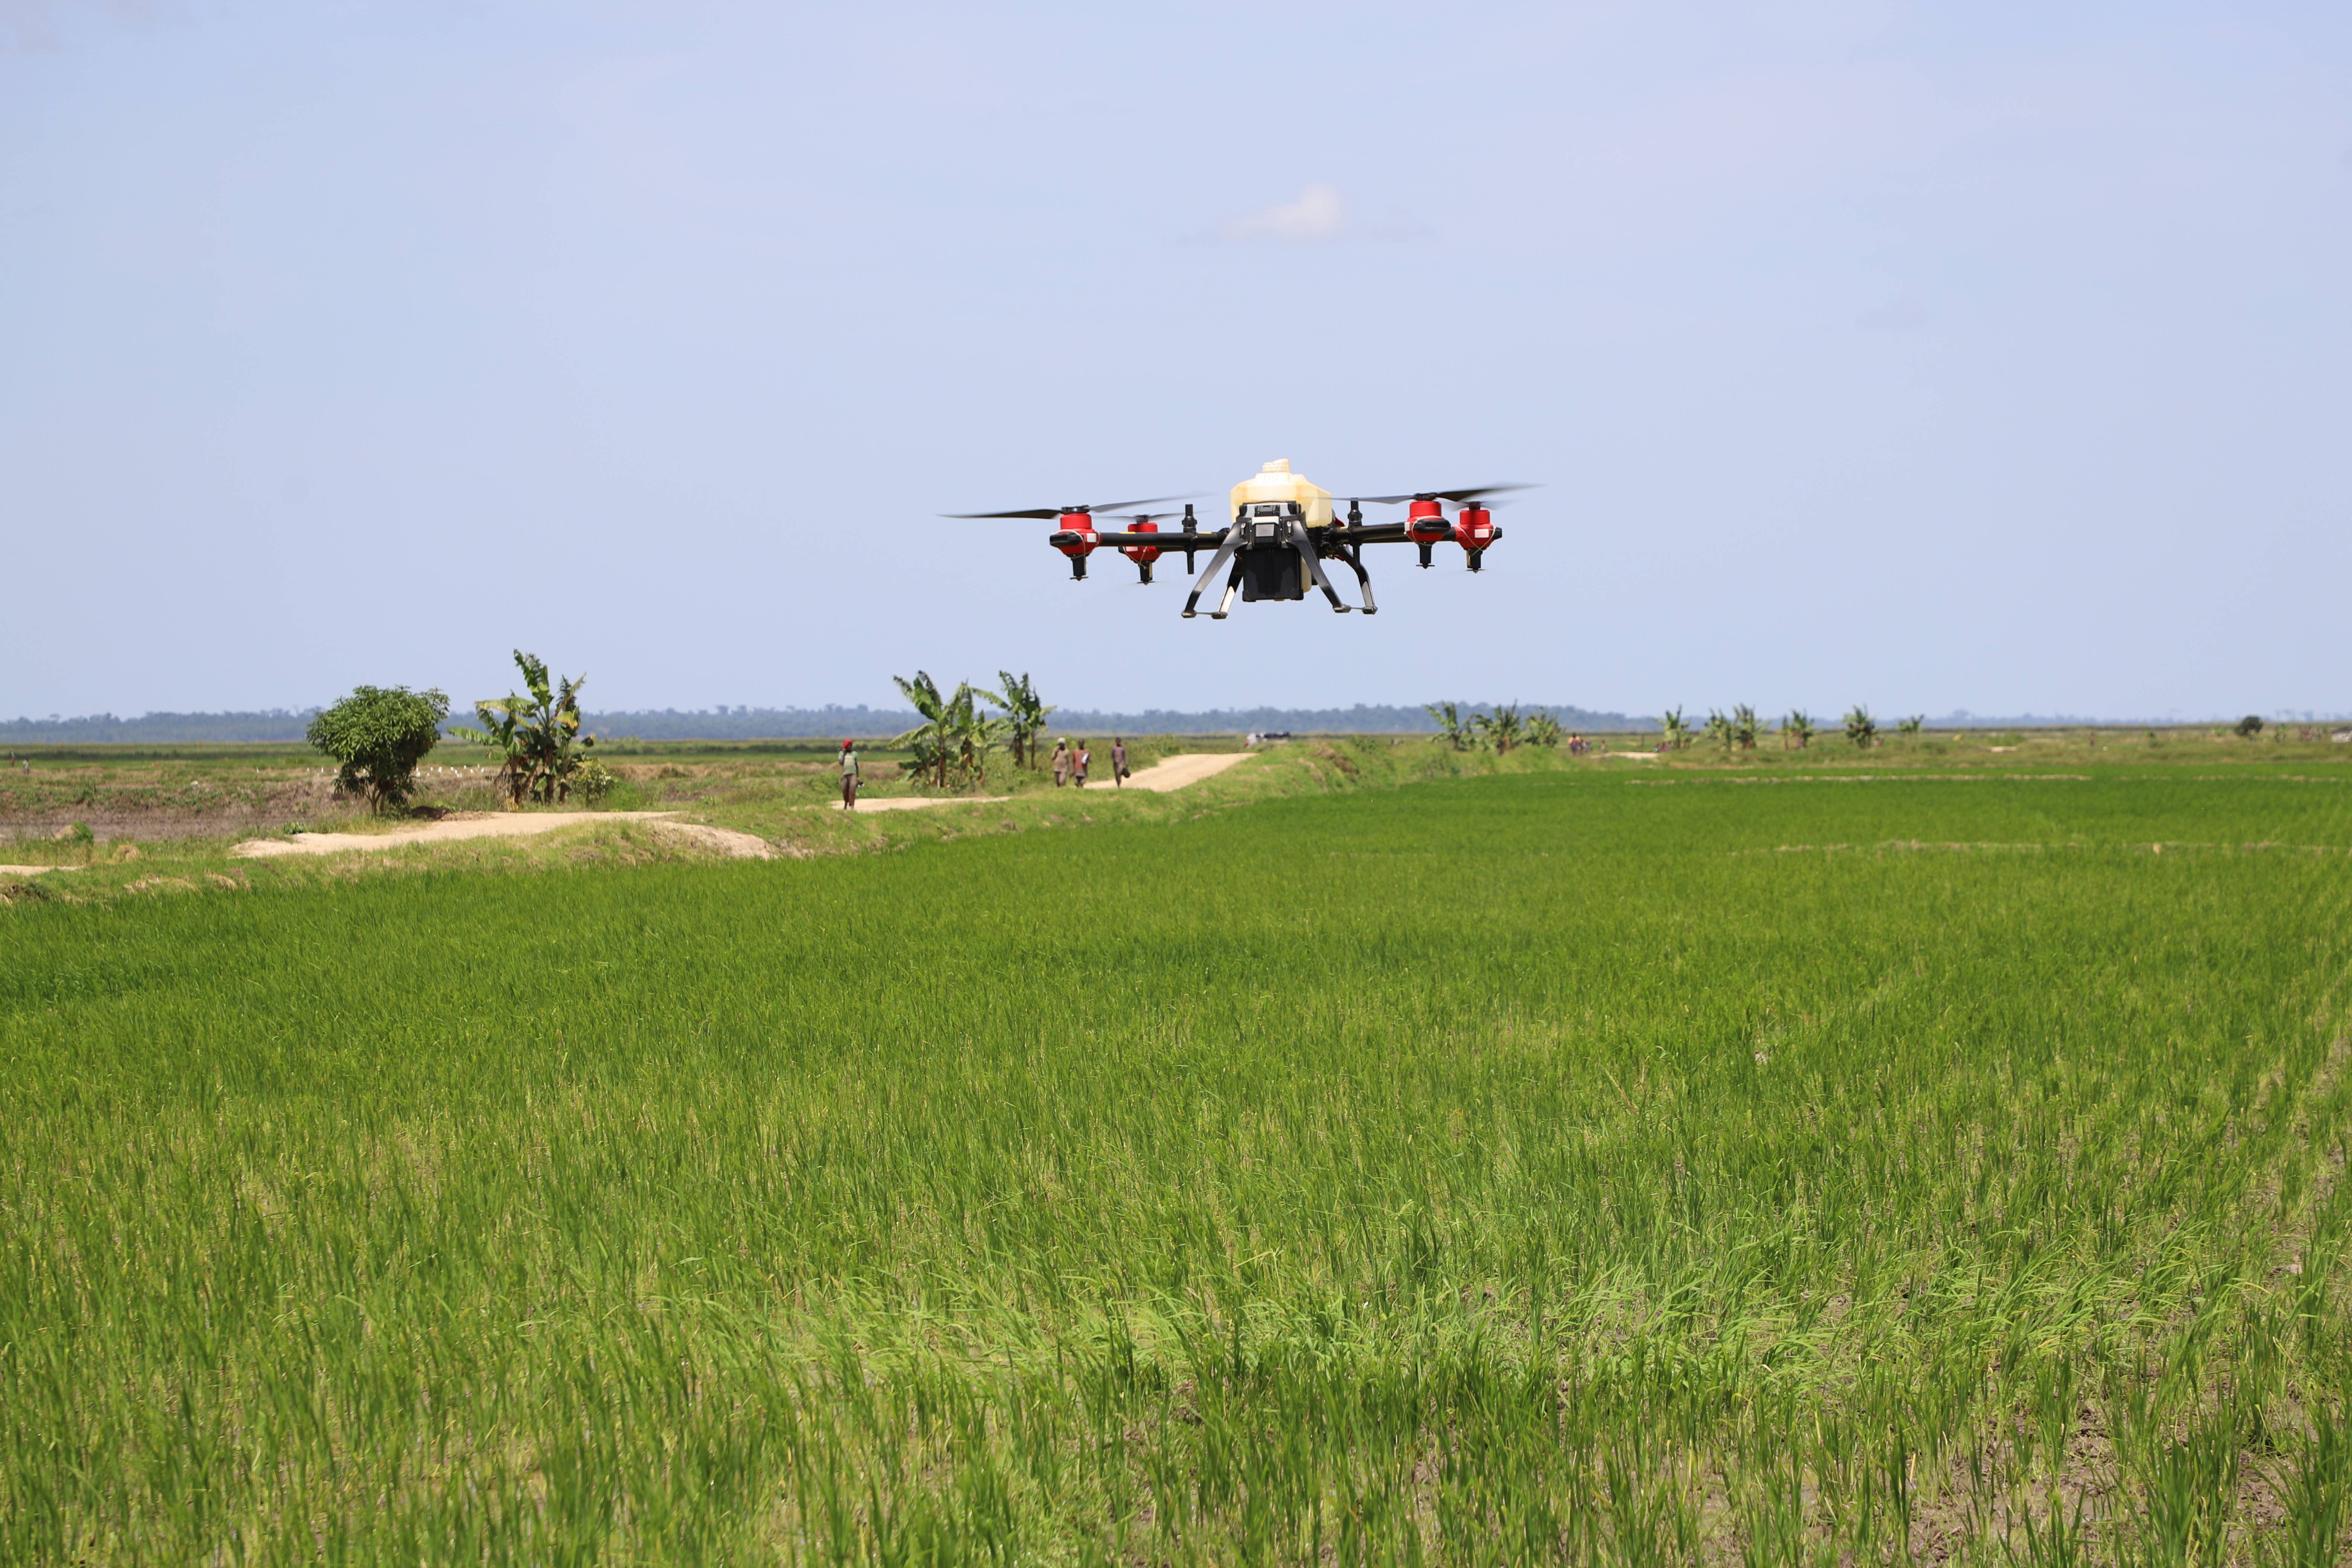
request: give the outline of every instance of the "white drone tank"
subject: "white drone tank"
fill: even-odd
[[[1328,526],[1333,520],[1331,493],[1292,473],[1286,458],[1265,463],[1259,474],[1232,488],[1230,501],[1233,511],[1246,504],[1296,502],[1302,506],[1308,527]]]

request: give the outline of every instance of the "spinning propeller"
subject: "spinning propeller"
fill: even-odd
[[[1050,521],[1071,515],[1090,515],[1096,512],[1108,513],[1124,508],[1152,505],[1185,500],[1182,495],[1159,498],[1143,498],[1109,503],[1093,503],[1063,507],[1023,509],[975,514],[940,514],[945,517],[959,520],[1025,519]]]
[[[1022,509],[979,514],[941,514],[957,520],[1018,519],[1058,521],[1060,525],[1048,542],[1070,560],[1073,580],[1085,580],[1087,558],[1100,540],[1093,514],[1098,511],[1107,514],[1124,509],[1185,500],[1181,495],[1052,508]],[[1160,553],[1156,548],[1138,550],[1115,540],[1128,555],[1139,565],[1145,584],[1151,581],[1150,563]],[[1150,513],[1137,513],[1134,520],[1139,532],[1156,532],[1159,529]],[[1189,521],[1192,510],[1188,506],[1185,512]]]

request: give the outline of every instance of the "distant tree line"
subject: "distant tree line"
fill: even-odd
[[[583,727],[602,736],[656,740],[751,740],[891,736],[921,721],[912,709],[835,705],[809,708],[760,708],[723,705],[707,710],[646,710],[583,712]],[[153,712],[130,719],[110,714],[0,720],[0,744],[302,742],[310,722],[322,708],[214,712]],[[1064,708],[1057,720],[1073,729],[1146,734],[1231,734],[1270,731],[1433,734],[1442,730],[1422,706],[1360,705],[1320,710],[1263,708],[1186,711],[1152,709],[1135,713]],[[2103,720],[2061,715],[1985,716],[1960,711],[1926,721],[1938,729],[2004,729],[2098,724],[2169,727],[2211,720]],[[1522,715],[1544,714],[1567,730],[1591,732],[1657,732],[1658,719],[1570,706],[1521,705]],[[2309,723],[2336,722],[2352,715],[2294,713],[2277,717]],[[1499,703],[1456,703],[1465,713],[1494,712]]]
[[[20,744],[255,742],[303,742],[309,724],[321,709],[210,712],[153,712],[127,720],[110,713],[73,717],[23,718],[0,721],[0,741]]]
[[[710,710],[598,711],[587,714],[587,722],[598,734],[649,740],[738,740],[896,735],[929,720],[913,708],[828,707],[820,709],[769,709],[723,706]],[[1139,734],[1226,734],[1269,731],[1427,734],[1439,731],[1424,708],[1361,704],[1351,707],[1309,710],[1268,707],[1188,711],[1151,709],[1138,712],[1059,708],[1055,722],[1069,729]],[[1525,714],[1543,713],[1567,729],[1591,731],[1645,730],[1655,727],[1647,720],[1564,705],[1523,707]],[[1469,711],[1492,710],[1493,703],[1461,704]]]

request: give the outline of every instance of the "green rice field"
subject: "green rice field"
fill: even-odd
[[[0,1561],[34,1563],[2222,1563],[2340,1564],[2352,1551],[2347,1142],[2352,1134],[2352,770],[2084,763],[2067,772],[1806,773],[1619,764],[1275,798],[1181,819],[966,837],[821,858],[372,877],[184,897],[0,907]]]

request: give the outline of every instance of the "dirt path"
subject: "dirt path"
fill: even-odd
[[[1170,756],[1128,778],[1124,787],[1159,793],[1179,789],[1221,773],[1249,759],[1254,752],[1188,753]],[[862,798],[856,809],[859,812],[911,810],[959,805],[997,804],[1010,798],[1000,796],[959,796],[951,797],[917,797]],[[1107,777],[1087,785],[1090,789],[1104,790],[1114,787]],[[835,802],[832,810],[848,809]]]
[[[0,865],[0,875],[32,876],[65,868],[52,866]]]
[[[1255,753],[1245,752],[1216,753],[1186,753],[1169,756],[1151,766],[1132,774],[1123,787],[1156,792],[1174,791],[1213,776],[1249,760]]]
[[[411,844],[536,835],[579,825],[630,821],[665,822],[677,812],[457,813],[436,821],[375,834],[299,833],[289,838],[253,839],[235,846],[230,854],[244,858],[386,850]],[[1250,760],[1251,752],[1177,754],[1130,776],[1125,787],[1154,792],[1175,791]],[[737,858],[769,858],[776,851],[754,835],[684,824],[667,824],[670,832]],[[866,798],[856,808],[860,813],[998,804],[1010,797],[1000,796]],[[27,874],[45,868],[0,868]],[[845,810],[836,802],[829,809]]]
[[[234,858],[267,858],[289,855],[320,855],[351,851],[383,851],[410,844],[445,842],[479,838],[530,836],[589,823],[631,821],[660,821],[678,815],[674,812],[552,812],[545,813],[457,813],[435,822],[373,834],[298,833],[289,839],[256,839],[238,844],[230,852]]]

